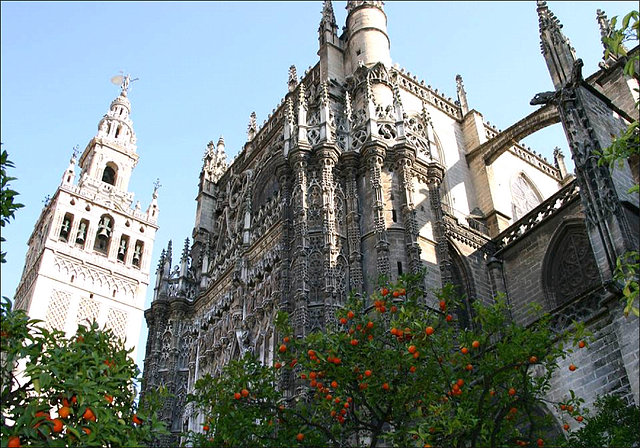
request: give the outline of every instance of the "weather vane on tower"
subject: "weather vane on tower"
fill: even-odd
[[[111,82],[115,85],[120,85],[122,94],[127,95],[130,83],[139,80],[139,78],[135,78],[131,79],[131,76],[128,74],[125,75],[123,71],[120,71],[121,75],[117,75],[111,78]]]

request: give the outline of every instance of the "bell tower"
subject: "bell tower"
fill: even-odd
[[[74,333],[78,325],[95,319],[100,325],[112,329],[115,335],[126,341],[127,348],[136,348],[141,328],[146,291],[149,283],[150,260],[157,227],[158,212],[157,193],[160,184],[156,183],[148,208],[143,211],[139,201],[133,204],[134,195],[128,188],[132,172],[138,161],[135,131],[130,117],[131,104],[128,98],[129,75],[122,77],[120,94],[111,102],[109,110],[99,122],[97,134],[91,139],[78,159],[78,152],[76,148],[55,192],[45,205],[30,237],[23,273],[15,295],[15,307],[26,310],[30,317],[43,320],[46,326],[64,331],[69,335]],[[80,176],[76,184],[76,172]]]

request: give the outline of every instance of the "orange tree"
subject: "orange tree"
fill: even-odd
[[[187,433],[187,440],[197,446],[416,446],[481,447],[529,445],[548,446],[555,443],[552,418],[544,409],[554,405],[569,430],[569,419],[581,421],[580,400],[570,391],[561,403],[550,403],[543,398],[550,387],[550,378],[573,347],[586,348],[583,328],[576,324],[571,332],[555,333],[550,329],[550,316],[542,315],[531,325],[524,327],[510,321],[505,301],[498,297],[491,305],[474,304],[473,329],[460,330],[454,311],[460,304],[451,287],[445,287],[434,310],[426,308],[419,276],[406,276],[394,285],[384,285],[365,300],[351,297],[338,315],[338,325],[323,332],[314,332],[303,338],[295,338],[284,314],[279,315],[276,325],[282,337],[273,366],[263,366],[251,354],[230,363],[219,376],[200,378],[188,399],[203,416],[202,431]]]
[[[49,446],[53,447],[76,446],[147,446],[152,436],[163,432],[163,426],[158,421],[154,411],[158,404],[159,396],[151,397],[139,406],[135,401],[136,392],[134,382],[140,372],[122,343],[110,330],[99,330],[95,322],[87,326],[79,326],[77,334],[69,340],[59,331],[50,331],[42,327],[38,321],[30,320],[22,310],[12,310],[10,301],[2,299],[1,344],[1,446]]]

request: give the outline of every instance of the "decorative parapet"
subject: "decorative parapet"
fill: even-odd
[[[579,198],[579,188],[576,181],[573,181],[564,187],[528,213],[495,238],[495,242],[499,251],[523,237],[535,228],[556,214],[569,203]]]
[[[456,120],[462,120],[462,113],[460,105],[455,102],[451,97],[447,98],[436,90],[432,89],[430,85],[426,86],[423,81],[418,82],[417,76],[411,76],[411,72],[407,72],[402,68],[399,69],[392,67],[391,72],[396,75],[399,86],[422,99]]]

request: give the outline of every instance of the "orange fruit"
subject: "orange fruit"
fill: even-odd
[[[132,418],[133,423],[139,425],[141,425],[143,423],[141,419],[136,415],[138,414],[134,414]]]
[[[92,434],[91,433],[91,430],[87,427],[82,427],[82,430],[88,435]]]
[[[372,321],[369,321],[366,325],[367,328],[369,329],[373,328],[374,324]]]
[[[543,447],[544,445],[544,440],[542,438],[538,438],[540,439],[537,439],[537,444],[539,447]]]
[[[433,334],[434,332],[434,331],[433,327],[430,326],[425,329],[425,333],[429,336]]]
[[[461,348],[461,353],[465,355],[468,353],[468,348],[464,347]]]
[[[86,408],[86,409],[82,416],[85,420],[91,421],[95,421],[96,419],[95,415],[91,409],[90,408]]]
[[[529,362],[532,364],[534,364],[538,362],[538,358],[536,356],[532,356],[529,358]]]
[[[440,300],[439,306],[442,311],[444,311],[446,308],[446,303],[443,299],[441,302]]]
[[[453,318],[450,314],[446,316],[446,320],[447,322],[451,322],[453,319]]]
[[[284,336],[283,341],[285,344],[290,342],[290,338],[289,337],[285,337]]]
[[[353,311],[349,311],[347,314],[347,318],[349,319],[353,319],[355,315]]]
[[[416,346],[412,345],[408,347],[408,349],[409,353],[414,354],[417,350]]]
[[[399,290],[398,292],[397,290],[393,292],[393,297],[396,298],[400,296]]]
[[[235,392],[237,393],[234,393],[234,397],[237,401],[238,400],[241,398],[241,394],[239,392]]]
[[[275,369],[280,369],[282,366],[283,365],[279,362],[276,362],[274,366]]]
[[[584,348],[586,345],[585,341],[580,341],[578,345],[579,347],[580,348]]]
[[[206,423],[203,427],[204,432],[205,431],[209,431],[210,428],[208,424],[207,426]]]
[[[52,427],[53,432],[54,432],[58,433],[62,431],[64,426],[62,420],[56,418],[52,420],[53,424],[53,429]]]
[[[411,366],[409,369],[410,372],[413,373],[416,371],[416,367],[415,366]]]
[[[19,437],[17,436],[10,436],[8,440],[8,445],[6,445],[10,448],[18,448],[21,446]]]
[[[569,431],[570,426],[568,425],[570,424],[564,424],[563,427],[566,431]]]
[[[365,373],[364,371],[365,376],[370,377],[372,374],[371,370],[365,370]]]
[[[389,386],[388,383],[387,384],[386,382],[382,384],[382,389],[385,390],[389,390]]]
[[[242,397],[246,397],[245,398],[249,395],[249,391],[246,389],[242,389],[241,393]]]
[[[583,417],[580,415],[575,419],[579,422],[582,422],[583,421]]]
[[[279,352],[282,353],[286,352],[287,348],[288,347],[284,344],[281,344],[279,348]]]
[[[335,380],[331,382],[331,387],[335,389],[336,387],[337,389],[338,385],[337,380],[336,382]]]
[[[467,364],[465,367],[466,370],[469,371],[473,370],[473,365],[471,364]]]
[[[104,396],[106,401],[110,404],[113,402],[113,396],[106,394]]]
[[[577,367],[574,364],[570,364],[569,369],[569,370],[573,372],[574,371],[575,371]]]
[[[63,418],[63,419],[68,417],[70,414],[70,408],[66,406],[64,406],[58,409],[58,413],[59,417]]]
[[[514,396],[516,393],[515,387],[514,389],[513,387],[508,390],[508,394],[511,396]]]
[[[388,295],[389,294],[389,290],[387,288],[383,288],[381,291],[381,295],[384,296]]]
[[[414,354],[413,352],[413,357],[414,359],[418,359],[420,355],[420,354],[417,350]]]
[[[358,344],[358,340],[356,339],[352,339],[350,342],[352,346],[357,346]]]
[[[343,318],[340,319],[341,324],[346,325],[347,323],[347,319],[343,317]]]
[[[302,442],[303,441],[305,436],[304,435],[303,433],[298,433],[296,437],[296,438],[298,442]]]
[[[390,310],[392,313],[396,313],[398,310],[397,306],[393,305],[394,306],[391,306]]]
[[[458,379],[457,381],[457,385],[460,387],[462,387],[464,384],[464,380],[462,379]]]
[[[475,349],[479,348],[480,346],[480,342],[476,340],[475,339],[472,343],[472,347]]]

